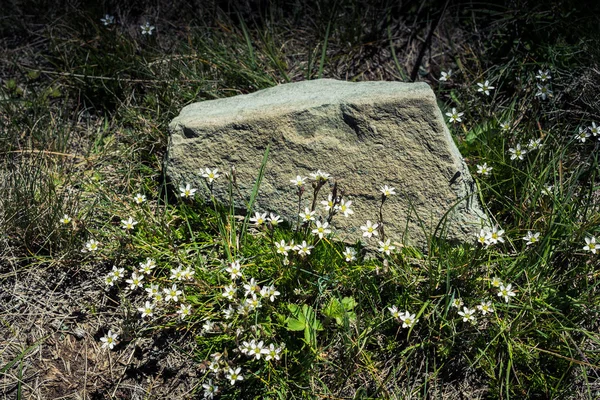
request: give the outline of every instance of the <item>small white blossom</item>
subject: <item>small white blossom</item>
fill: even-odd
[[[346,262],[351,262],[356,260],[356,255],[357,253],[355,249],[350,247],[346,247],[345,251],[343,254],[345,258]]]
[[[148,294],[148,297],[153,298],[157,295],[156,294],[160,293],[160,288],[158,284],[151,284],[149,288],[145,288],[145,290]]]
[[[448,70],[447,72],[443,71],[441,71],[441,75],[439,79],[439,81],[447,81],[451,78],[452,74],[452,70]]]
[[[304,223],[305,222],[314,221],[315,219],[314,214],[315,216],[315,211],[311,211],[307,208],[304,209],[306,210],[302,213],[299,213],[299,215],[302,219]]]
[[[146,301],[144,306],[139,308],[138,309],[138,310],[141,314],[142,318],[147,317],[151,317],[153,316],[153,312],[155,305],[149,301]]]
[[[186,317],[190,315],[191,315],[191,305],[180,304],[180,308],[177,310],[177,314],[179,314],[181,319],[183,320]]]
[[[323,172],[320,170],[319,170],[315,173],[311,173],[310,176],[316,181],[326,181],[329,179],[330,175],[330,174]]]
[[[251,342],[243,341],[241,346],[239,347],[239,351],[244,354],[248,355],[249,352],[251,347],[251,343],[255,341],[253,339]]]
[[[575,139],[581,142],[581,143],[585,143],[586,139],[588,139],[591,135],[587,130],[587,129],[583,127],[579,127],[578,133],[575,135]]]
[[[223,294],[221,295],[229,300],[233,300],[235,296],[237,289],[236,287],[232,285],[229,285],[224,288]]]
[[[196,188],[191,188],[191,185],[187,183],[185,187],[181,187],[179,188],[180,192],[180,196],[185,198],[189,198],[194,196],[194,195],[197,190]]]
[[[171,288],[166,288],[162,290],[165,294],[165,301],[167,302],[171,301],[176,302],[178,302],[179,298],[182,294],[182,291],[177,288],[176,284],[173,284]]]
[[[210,168],[205,168],[205,170],[202,174],[202,178],[203,177],[207,180],[209,184],[213,183],[220,175],[218,173],[218,169],[211,170]]]
[[[260,299],[257,295],[256,293],[252,293],[251,296],[245,299],[246,302],[249,310],[254,310],[262,307],[262,304]]]
[[[253,340],[250,343],[248,351],[248,355],[255,358],[256,360],[260,359],[263,355],[268,353],[268,349],[265,349],[264,346],[263,341],[258,342],[258,343]]]
[[[173,280],[175,279],[180,281],[183,279],[183,275],[182,273],[183,271],[181,266],[176,267],[178,268],[171,268],[170,270],[170,274],[171,274],[169,279]]]
[[[370,220],[367,220],[366,225],[362,226],[361,225],[361,230],[363,230],[363,237],[367,237],[370,238],[373,236],[378,236],[378,233],[377,229],[379,226],[379,224],[375,223],[376,224],[372,224]]]
[[[477,173],[481,175],[488,176],[490,172],[493,168],[489,166],[488,166],[486,162],[485,162],[481,165],[477,165]]]
[[[343,198],[338,206],[339,213],[340,211],[344,216],[345,217],[349,217],[349,215],[354,214],[354,212],[350,207],[352,203],[352,201],[345,201]]]
[[[452,307],[459,309],[464,305],[464,304],[463,300],[459,298],[455,298],[454,300],[453,298],[452,304],[451,302]]]
[[[116,333],[112,333],[110,329],[107,334],[101,338],[100,337],[100,341],[104,344],[102,344],[101,348],[108,348],[111,350],[113,349],[116,343],[115,342],[118,336]]]
[[[402,327],[405,328],[410,328],[419,320],[415,318],[416,314],[411,314],[407,311],[402,315],[400,316],[400,320],[403,322]]]
[[[481,229],[477,239],[477,241],[483,245],[487,245],[488,243],[488,239],[487,241],[488,236],[492,233],[489,230],[485,229]]]
[[[449,117],[449,122],[455,123],[460,122],[462,122],[461,116],[465,114],[461,112],[457,112],[456,108],[452,108],[452,111],[445,114]]]
[[[72,220],[67,214],[64,214],[62,218],[59,221],[61,224],[66,225],[70,224]]]
[[[194,276],[194,272],[192,268],[190,267],[186,267],[181,273],[182,278],[186,280],[193,280]]]
[[[553,185],[545,185],[541,190],[541,194],[545,196],[549,196],[553,195],[554,187]]]
[[[543,146],[541,142],[543,140],[540,138],[536,139],[530,139],[530,140],[527,147],[531,150],[537,150],[541,148]]]
[[[547,85],[543,85],[537,84],[538,90],[535,95],[537,97],[542,98],[540,99],[545,100],[550,96],[552,96],[552,92]]]
[[[154,260],[150,258],[147,258],[145,262],[140,262],[139,265],[139,272],[148,275],[152,273],[152,271],[156,266],[156,264]]]
[[[247,297],[246,299],[242,299],[244,300],[238,304],[237,311],[239,315],[245,316],[250,312],[252,308],[248,302],[248,301]]]
[[[596,125],[596,123],[592,121],[592,125],[588,127],[589,130],[591,134],[595,137],[599,135],[600,135],[600,126]]]
[[[545,71],[539,70],[537,75],[535,76],[542,82],[544,82],[551,79],[550,71],[548,70]]]
[[[329,224],[326,222],[320,223],[322,222],[318,221],[316,223],[316,228],[312,230],[312,233],[316,235],[321,239],[326,235],[332,232],[331,229],[328,229]]]
[[[218,360],[213,360],[209,363],[208,367],[209,371],[214,374],[217,375],[218,375],[221,370],[220,367]]]
[[[504,230],[498,229],[497,227],[493,227],[491,232],[489,232],[486,238],[487,240],[488,245],[495,244],[499,243],[498,242],[502,243],[505,241],[502,237],[503,233],[504,235]]]
[[[494,310],[491,304],[491,301],[482,301],[480,305],[477,306],[477,309],[483,314],[481,315],[485,315],[488,313],[492,313],[495,311]]]
[[[257,283],[255,279],[256,278],[251,278],[249,282],[243,286],[245,290],[246,290],[245,295],[246,296],[260,292],[260,288]]]
[[[390,187],[387,185],[385,185],[380,188],[380,192],[386,197],[389,197],[393,195],[396,195],[395,189],[394,187]]]
[[[215,323],[209,320],[206,320],[204,324],[202,326],[202,331],[205,333],[209,333],[213,331]]]
[[[278,215],[271,213],[270,214],[268,218],[268,221],[271,226],[274,227],[278,226],[282,221],[282,218]]]
[[[113,24],[115,19],[114,16],[112,16],[108,14],[106,14],[103,19],[102,17],[100,20],[104,26],[108,26]]]
[[[94,252],[98,250],[99,248],[100,243],[97,241],[93,239],[90,239],[85,245],[85,249],[82,250],[82,252]]]
[[[109,274],[105,276],[105,284],[112,287],[114,284],[115,280],[114,276],[110,273]]]
[[[300,256],[305,256],[311,254],[310,250],[315,247],[311,245],[308,245],[306,241],[303,241],[302,244],[299,244],[295,246],[295,250],[297,251]]]
[[[280,360],[280,353],[282,352],[282,348],[280,347],[276,347],[272,342],[266,350],[265,355],[265,360],[269,361],[270,359]]]
[[[279,243],[276,243],[276,249],[277,253],[286,256],[288,255],[288,251],[292,248],[286,244],[285,240],[282,239]]]
[[[229,318],[230,320],[233,315],[234,311],[235,311],[231,305],[229,305],[227,309],[223,310],[223,314],[224,318],[228,320]]]
[[[509,152],[511,153],[511,160],[517,159],[522,160],[524,159],[524,155],[528,152],[526,150],[522,149],[520,144],[517,144],[515,148],[509,148]]]
[[[231,274],[231,280],[234,280],[239,277],[242,277],[241,266],[240,262],[241,261],[237,260],[235,262],[234,260],[226,270],[228,272]]]
[[[291,179],[290,182],[299,187],[301,187],[304,185],[307,178],[299,175],[297,175],[295,179]]]
[[[459,311],[458,314],[463,317],[463,322],[475,322],[475,309],[470,309],[467,307],[463,307],[463,311]]]
[[[496,276],[492,278],[491,283],[492,287],[499,287],[504,284],[503,283],[499,277]]]
[[[138,193],[134,198],[134,202],[138,204],[141,204],[147,201],[146,196],[140,193]]]
[[[163,294],[159,292],[155,292],[152,297],[155,303],[159,304],[160,303],[164,300]]]
[[[260,291],[260,295],[263,297],[268,297],[272,303],[273,302],[274,302],[276,297],[280,295],[280,292],[276,290],[275,286],[273,285],[269,285],[271,286],[263,286],[263,287]]]
[[[527,242],[526,245],[530,245],[535,243],[539,241],[540,232],[536,232],[528,231],[526,237],[525,235],[522,239],[526,241]]]
[[[334,205],[335,203],[335,199],[333,199],[333,195],[330,193],[327,200],[324,200],[320,202],[324,207],[325,211],[328,212],[332,209],[338,208]]]
[[[146,35],[151,36],[153,31],[156,28],[153,26],[149,24],[151,23],[147,22],[145,24],[140,26],[142,35]]]
[[[267,219],[267,213],[263,213],[255,212],[255,213],[254,217],[251,217],[250,220],[254,225],[258,227],[264,225]]]
[[[583,250],[589,251],[595,255],[598,250],[595,236],[590,236],[592,237],[586,237],[585,240],[586,244],[583,248]]]
[[[390,240],[391,239],[387,239],[385,242],[381,241],[379,241],[379,251],[386,254],[386,255],[390,255],[391,251],[395,250],[395,246],[391,245]]]
[[[240,381],[244,379],[242,375],[241,374],[241,367],[239,367],[235,370],[234,371],[231,367],[225,377],[229,380],[231,385],[234,385],[238,380]]]
[[[110,272],[115,280],[118,280],[124,277],[125,275],[125,269],[123,268],[117,268],[116,266],[112,266],[112,271]]]
[[[144,277],[143,275],[139,275],[138,276],[136,272],[133,272],[130,279],[127,279],[126,282],[130,285],[129,290],[134,290],[140,287],[142,287],[142,281]]]
[[[478,83],[476,84],[480,87],[476,90],[478,90],[478,92],[482,92],[486,94],[487,95],[489,95],[489,90],[491,90],[495,88],[495,87],[490,85],[488,80],[487,80],[483,83]]]
[[[209,378],[208,383],[201,384],[204,390],[204,399],[213,399],[214,397],[218,392],[219,387],[218,386],[213,384],[211,380]]]
[[[512,290],[512,285],[510,284],[507,285],[501,284],[499,288],[499,291],[497,295],[504,298],[505,302],[508,303],[510,298],[510,297],[514,297],[516,294]]]
[[[122,228],[126,230],[133,230],[136,224],[137,226],[138,222],[132,219],[134,218],[130,217],[126,220],[122,220],[121,222],[122,224]]]
[[[397,319],[401,319],[401,318],[404,314],[398,310],[398,309],[395,305],[391,307],[388,307],[388,309],[391,314],[393,318]]]
[[[506,121],[501,123],[500,122],[500,126],[501,130],[505,132],[510,130],[511,128],[511,123],[510,121]]]

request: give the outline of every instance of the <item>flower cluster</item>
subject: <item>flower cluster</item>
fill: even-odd
[[[279,225],[283,221],[280,216],[270,212],[268,217],[267,213],[263,213],[255,212],[255,215],[248,220],[256,227],[261,227],[267,224],[273,228]]]
[[[257,341],[253,339],[248,342],[244,341],[238,350],[242,353],[259,361],[263,356],[266,361],[273,360],[280,360],[281,356],[281,352],[283,351],[284,347],[283,345],[276,345],[272,343],[268,346],[265,346],[263,341]]]
[[[463,299],[458,298],[454,298],[451,303],[451,306],[459,310],[457,313],[462,319],[463,323],[464,322],[476,323],[476,314],[478,310],[483,316],[494,312],[491,301],[482,300],[479,305],[474,308],[470,308],[464,305]]]
[[[475,323],[477,320],[477,311],[483,316],[494,313],[495,310],[492,304],[491,300],[481,300],[479,304],[476,307],[472,308],[465,306],[463,300],[459,298],[454,298],[451,303],[451,306],[459,310],[457,314],[461,317],[463,322]],[[494,277],[491,281],[491,286],[498,289],[497,296],[502,298],[507,303],[509,302],[510,298],[516,295],[512,288],[512,284],[504,284],[498,277]]]
[[[241,285],[244,291],[244,298],[240,300],[236,296],[238,292],[237,279],[244,279],[240,260],[235,260],[224,270],[229,273],[231,282],[224,289],[222,293],[223,297],[237,306],[235,310],[231,305],[223,312],[226,319],[231,318],[232,314],[237,308],[237,313],[241,315],[245,315],[254,310],[262,307],[261,300],[268,299],[273,303],[276,297],[280,295],[280,293],[273,284],[266,285],[261,288],[253,277],[248,278]]]
[[[487,247],[495,244],[504,242],[503,233],[504,235],[504,230],[502,230],[497,227],[494,227],[490,230],[486,228],[481,229],[477,239],[478,242]]]

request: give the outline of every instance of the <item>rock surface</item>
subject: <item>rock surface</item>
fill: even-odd
[[[326,215],[319,202],[327,198],[334,180],[346,199],[351,201],[354,214],[347,218],[337,214],[332,221],[337,239],[352,241],[363,239],[360,227],[368,220],[378,221],[381,201],[380,187],[384,185],[395,187],[397,195],[387,198],[382,210],[386,236],[399,243],[426,249],[428,236],[435,235],[454,241],[474,241],[485,217],[473,192],[474,184],[469,172],[447,129],[433,91],[424,83],[374,82],[353,83],[326,79],[280,85],[250,94],[192,104],[184,108],[170,124],[171,135],[166,162],[167,174],[177,187],[188,183],[200,189],[198,194],[208,197],[209,193],[201,175],[204,167],[217,168],[222,173],[235,166],[236,180],[244,199],[234,196],[236,207],[245,208],[267,146],[271,149],[254,210],[279,214],[288,222],[296,223],[298,210],[296,187],[289,181],[299,175],[308,177],[319,169],[330,174],[331,178],[319,193],[317,214]],[[214,195],[228,204],[228,180],[222,175],[213,185]],[[308,178],[301,208],[309,207],[312,201],[312,188]],[[364,241],[371,245],[377,245],[376,237]]]

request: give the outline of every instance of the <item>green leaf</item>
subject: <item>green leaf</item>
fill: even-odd
[[[302,322],[297,319],[293,318],[289,317],[291,318],[287,318],[286,323],[287,321],[287,329],[293,331],[300,331],[305,330],[306,325],[305,322]]]
[[[356,301],[351,297],[344,297],[341,302],[336,298],[331,298],[327,306],[323,310],[323,314],[330,318],[335,319],[336,323],[341,326],[344,325],[344,318],[348,318],[349,321],[356,321],[356,313],[350,311],[356,306]]]
[[[351,297],[346,297],[342,299],[342,303],[344,307],[345,310],[348,311],[353,310],[356,305],[356,301]]]

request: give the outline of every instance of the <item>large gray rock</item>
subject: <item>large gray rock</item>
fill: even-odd
[[[474,241],[485,217],[473,193],[473,180],[448,131],[432,90],[424,83],[372,82],[353,83],[326,79],[280,85],[250,94],[192,104],[184,108],[170,125],[171,134],[167,160],[167,174],[177,186],[189,183],[204,190],[204,196],[209,196],[201,174],[204,167],[218,168],[225,173],[234,165],[244,199],[235,198],[236,206],[243,207],[248,200],[266,148],[270,144],[270,153],[255,210],[276,212],[295,224],[298,209],[296,189],[290,181],[298,175],[307,176],[319,169],[332,175],[328,185],[335,181],[352,203],[354,214],[348,218],[338,215],[332,220],[338,239],[353,241],[362,238],[361,226],[368,220],[378,221],[381,201],[380,186],[387,185],[395,187],[397,194],[386,201],[382,209],[386,236],[397,242],[426,249],[428,236],[433,234],[457,241]],[[214,195],[221,200],[228,203],[228,183],[222,176],[214,185]],[[308,184],[302,207],[310,206],[313,190]],[[319,202],[327,198],[330,186],[326,185],[320,193]],[[376,239],[367,239],[367,243],[376,244]],[[325,215],[319,203],[319,214]]]

